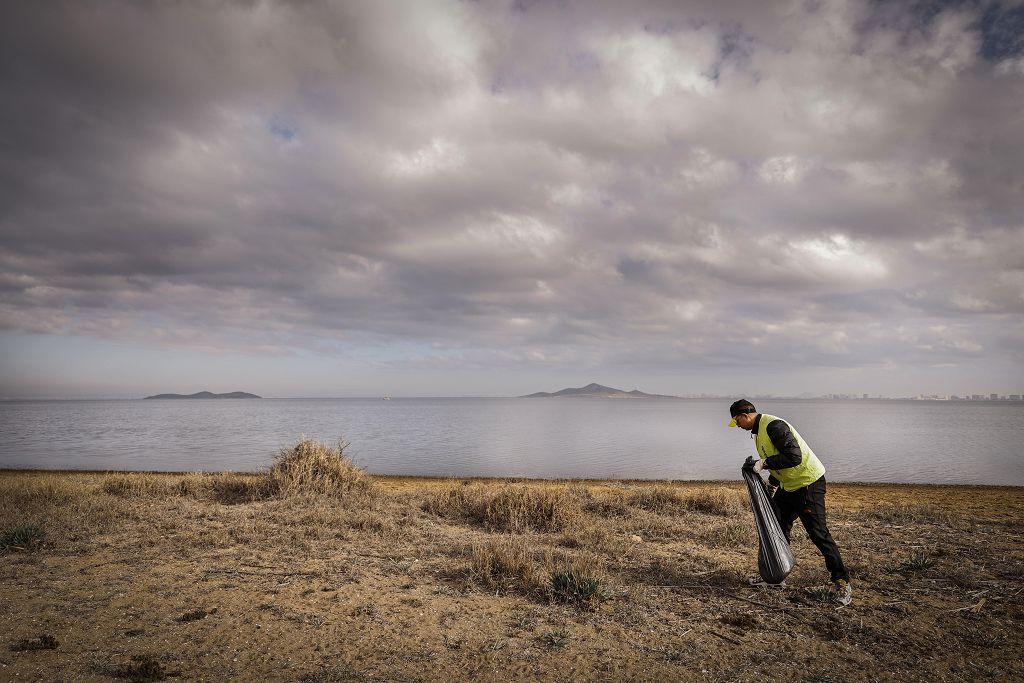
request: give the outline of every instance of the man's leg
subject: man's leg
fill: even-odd
[[[791,542],[791,531],[794,523],[800,514],[802,507],[803,495],[803,491],[799,490],[791,493],[785,491],[780,487],[773,496],[772,500],[779,523],[787,542]]]
[[[826,567],[830,573],[832,581],[844,580],[849,582],[849,573],[844,564],[839,550],[829,531],[826,521],[825,498],[826,486],[824,476],[806,487],[806,494],[803,505],[799,511],[799,516],[810,538],[825,558]]]

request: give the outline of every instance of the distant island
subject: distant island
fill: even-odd
[[[567,388],[553,393],[545,392],[539,392],[519,397],[522,398],[576,397],[623,398],[680,398],[676,396],[649,394],[636,390],[626,391],[592,383],[586,386],[578,388]]]
[[[217,394],[207,391],[203,391],[196,393],[187,395],[167,393],[144,397],[147,399],[258,399],[263,397],[254,394],[243,392],[233,392]]]

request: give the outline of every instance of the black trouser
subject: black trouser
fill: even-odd
[[[788,493],[780,487],[773,496],[780,525],[788,542],[795,519],[799,517],[812,541],[824,557],[826,566],[833,581],[841,579],[849,580],[849,573],[844,564],[839,550],[828,529],[826,521],[825,499],[826,487],[824,475],[810,485]]]

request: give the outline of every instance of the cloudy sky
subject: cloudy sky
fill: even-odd
[[[129,397],[164,391],[245,390],[270,396],[511,395],[597,382],[665,394],[1024,393],[1024,4],[1017,2],[702,1],[233,3],[25,2],[5,3],[0,49],[0,397]]]

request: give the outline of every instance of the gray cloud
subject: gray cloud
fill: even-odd
[[[441,2],[330,5],[246,2],[216,4],[14,3],[0,31],[0,329],[184,347],[277,354],[433,346],[430,355],[392,353],[376,362],[402,365],[458,362],[477,367],[735,367],[735,348],[752,347],[745,364],[852,369],[878,363],[921,365],[1019,361],[1024,341],[1024,178],[1020,112],[1024,110],[1024,55],[1012,29],[1024,22],[1020,4],[823,2],[469,3]]]

